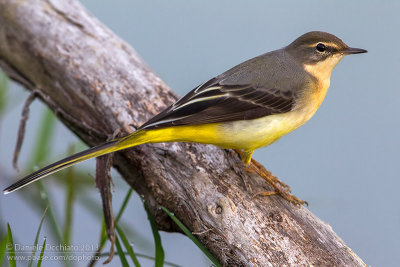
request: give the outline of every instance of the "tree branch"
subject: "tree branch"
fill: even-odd
[[[304,207],[293,206],[278,196],[262,198],[252,198],[253,193],[246,189],[246,185],[259,191],[272,189],[259,176],[245,172],[240,166],[240,160],[235,153],[208,145],[171,143],[143,145],[115,154],[113,164],[132,187],[144,196],[156,219],[159,228],[168,231],[177,231],[174,225],[156,206],[163,205],[172,211],[191,231],[198,233],[198,237],[224,265],[235,266],[295,265],[338,266],[362,266],[363,262],[332,230],[330,226],[317,218]],[[0,0],[0,66],[10,77],[30,90],[39,90],[39,96],[70,129],[89,145],[96,145],[106,140],[118,128],[125,134],[131,132],[129,125],[138,126],[176,100],[176,96],[145,64],[131,47],[115,35],[90,14],[76,0],[32,0],[28,1]]]

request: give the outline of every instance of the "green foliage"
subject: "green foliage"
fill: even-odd
[[[5,257],[5,254],[8,242],[8,235],[5,235],[0,243],[0,266],[3,266],[3,261]]]
[[[127,193],[121,206],[117,215],[115,219],[114,224],[117,225],[128,203],[133,191],[132,188],[130,188]],[[107,239],[107,235],[105,226],[104,219],[103,220],[102,226],[100,234],[100,240],[97,251],[100,253],[104,247],[106,243]]]
[[[42,247],[39,260],[38,261],[37,267],[40,267],[42,262],[45,249],[46,245],[46,241],[47,239],[45,238],[43,243],[42,246]]]
[[[116,224],[116,229],[123,243],[125,248],[130,256],[133,262],[136,267],[140,267],[141,266],[134,252],[132,247],[129,243],[128,240],[125,235],[121,228],[117,225]]]
[[[5,110],[6,106],[6,97],[8,85],[8,79],[6,75],[0,70],[0,117],[1,117]]]
[[[178,226],[192,241],[193,243],[197,245],[204,254],[213,262],[215,266],[222,266],[219,262],[203,245],[190,231],[179,219],[174,216],[174,214],[169,211],[169,210],[162,206],[161,209],[167,213],[168,215]]]
[[[156,225],[154,218],[144,200],[143,199],[144,206],[147,213],[148,219],[149,220],[153,235],[155,244],[155,267],[162,267],[164,264],[164,256],[165,258],[164,252],[161,241],[161,238],[157,228]]]
[[[116,225],[119,221],[122,215],[125,210],[128,203],[131,197],[133,190],[134,189],[130,188],[127,193],[122,204],[118,213],[115,219],[115,223]]]
[[[72,232],[73,213],[73,209],[75,193],[75,187],[76,189],[75,182],[75,171],[74,173],[75,168],[73,166],[69,168],[68,168],[66,172],[66,194],[67,198],[65,204],[65,216],[64,227],[63,240],[65,245],[70,245]],[[69,149],[69,155],[72,155],[74,151],[72,145]]]
[[[33,259],[36,253],[36,249],[38,244],[38,241],[40,233],[44,220],[46,213],[48,209],[48,206],[47,206],[43,214],[37,231],[35,239],[33,246],[33,249],[31,254],[31,258],[28,266],[31,267],[33,264]]]
[[[56,123],[56,119],[52,111],[46,107],[43,113],[39,127],[39,131],[37,135],[37,139],[35,143],[35,146],[33,150],[33,154],[31,156],[31,166],[35,166],[36,164],[45,162],[49,158],[47,157],[50,153],[50,148],[53,142],[51,142],[55,128]]]
[[[16,267],[15,250],[15,245],[14,245],[12,233],[11,228],[9,224],[7,224],[7,231],[8,241],[7,246],[8,250],[9,260],[10,267]]]
[[[123,250],[119,241],[118,237],[116,237],[115,243],[116,247],[121,263],[122,266],[125,267],[129,267],[129,265],[125,256],[125,254]]]

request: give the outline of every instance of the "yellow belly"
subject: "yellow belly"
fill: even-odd
[[[294,111],[282,114],[272,115],[252,120],[230,122],[188,126],[179,126],[161,129],[147,131],[144,135],[141,143],[174,142],[193,142],[198,143],[213,144],[223,148],[252,150],[269,145],[302,125],[311,117],[313,113],[307,112]]]
[[[262,118],[246,121],[238,121],[220,125],[220,132],[224,140],[224,142],[220,146],[228,148],[250,150],[254,150],[261,147],[267,146],[278,140],[278,139],[296,129],[305,123],[309,118],[298,112],[289,112],[287,113],[267,116]]]

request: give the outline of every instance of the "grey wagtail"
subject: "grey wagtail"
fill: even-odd
[[[131,134],[105,143],[60,160],[25,177],[4,190],[5,195],[53,173],[85,160],[146,143],[173,142],[189,142],[210,144],[239,151],[243,162],[248,165],[252,163],[256,171],[272,185],[275,191],[291,202],[297,204],[306,203],[291,195],[288,186],[271,175],[258,163],[252,160],[252,155],[255,149],[269,145],[302,125],[309,120],[320,106],[328,90],[332,70],[345,55],[368,52],[363,49],[349,47],[340,39],[329,33],[314,31],[302,35],[286,47],[259,56],[242,63],[198,86],[165,110],[152,118]],[[274,194],[268,191],[265,195]]]

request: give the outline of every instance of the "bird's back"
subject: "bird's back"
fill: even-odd
[[[299,94],[306,84],[312,83],[313,77],[302,68],[290,55],[286,53],[284,48],[273,51],[261,55],[246,61],[232,68],[216,77],[222,85],[250,84],[255,87],[270,91],[278,91],[284,95],[294,94],[295,95]]]

